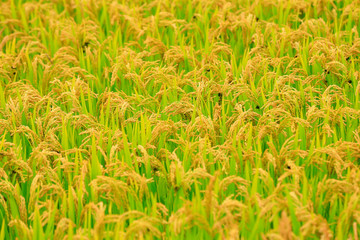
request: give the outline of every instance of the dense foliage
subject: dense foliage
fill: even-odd
[[[0,239],[315,239],[359,239],[360,213],[360,109],[359,34],[360,0],[148,0],[41,0],[37,1],[7,0],[0,4]]]

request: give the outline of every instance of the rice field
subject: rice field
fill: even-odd
[[[360,61],[360,0],[86,0],[2,0],[0,4],[0,240],[73,239],[95,240],[126,239],[230,239],[292,240],[297,239],[337,239],[358,240],[360,235]]]

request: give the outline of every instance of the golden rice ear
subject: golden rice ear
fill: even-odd
[[[9,222],[9,227],[15,228],[19,231],[20,235],[21,238],[26,239],[32,239],[33,234],[33,230],[28,228],[27,224],[25,224],[22,220],[18,219],[14,219]]]
[[[333,235],[333,233],[329,226],[328,222],[321,216],[315,214],[308,211],[304,208],[300,208],[296,211],[296,215],[301,222],[303,222],[303,226],[299,229],[303,232],[303,236],[309,236],[315,233],[319,233],[320,237],[323,239],[332,239]]]
[[[3,208],[5,213],[5,217],[8,222],[11,218],[11,213],[9,213],[9,211],[6,199],[5,200],[4,196],[0,195],[0,203]]]
[[[22,196],[20,196],[20,201],[19,208],[20,218],[21,218],[23,222],[27,222],[28,218],[27,206],[26,205],[25,198]]]
[[[152,218],[147,217],[143,217],[132,222],[127,229],[125,236],[126,239],[131,238],[129,237],[136,236],[140,238],[140,239],[150,235],[150,236],[159,238],[163,238],[165,234],[161,232],[156,226],[160,221],[160,220]]]
[[[290,218],[288,217],[286,212],[284,210],[281,215],[281,217],[279,221],[279,232],[281,237],[285,240],[289,240],[293,239],[292,232],[292,227]]]
[[[8,180],[8,175],[7,174],[1,166],[0,168],[0,178],[3,178],[4,180]]]
[[[182,207],[172,214],[169,219],[169,224],[172,230],[177,236],[181,231],[182,230],[186,230],[190,229],[195,226],[196,226],[204,230],[208,233],[210,234],[212,233],[212,229],[205,217],[193,211],[192,208],[193,203],[187,200],[183,205],[183,207]]]
[[[152,136],[149,142],[151,144],[157,143],[156,142],[161,135],[162,134],[166,134],[164,135],[168,136],[171,134],[176,134],[178,128],[172,120],[167,120],[169,121],[158,121],[152,131],[151,136]]]
[[[69,219],[67,218],[63,218],[57,223],[56,228],[54,234],[54,240],[59,240],[64,238],[69,227],[75,227],[76,225]]]
[[[228,176],[220,181],[219,186],[219,196],[221,197],[223,192],[225,192],[230,184],[234,183],[236,185],[237,189],[236,191],[238,195],[245,196],[247,196],[248,195],[247,188],[249,186],[250,182],[240,177],[236,176]]]
[[[148,184],[154,181],[153,178],[148,179],[144,176],[142,176],[135,172],[130,172],[132,173],[126,173],[122,175],[130,180],[130,183],[135,190],[138,194],[139,199],[143,199],[144,195],[147,199],[148,198],[150,197],[150,193],[148,188]]]
[[[163,55],[167,50],[167,48],[164,43],[157,39],[151,37],[147,37],[144,43],[149,49],[150,47],[150,52],[154,54],[158,54]]]
[[[128,179],[128,183],[126,183],[120,180],[117,180],[107,176],[98,176],[96,179],[92,180],[90,184],[89,184],[94,190],[98,197],[102,197],[106,199],[108,199],[112,201],[119,207],[121,206],[127,209],[129,206],[129,204],[127,196],[129,194],[136,199],[138,198],[138,197],[133,189],[128,186],[131,185],[131,181],[133,181],[133,179]]]

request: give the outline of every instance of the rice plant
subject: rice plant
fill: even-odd
[[[107,239],[284,239],[359,239],[360,231],[360,0],[58,0],[2,0],[0,4],[0,240],[9,239]]]

